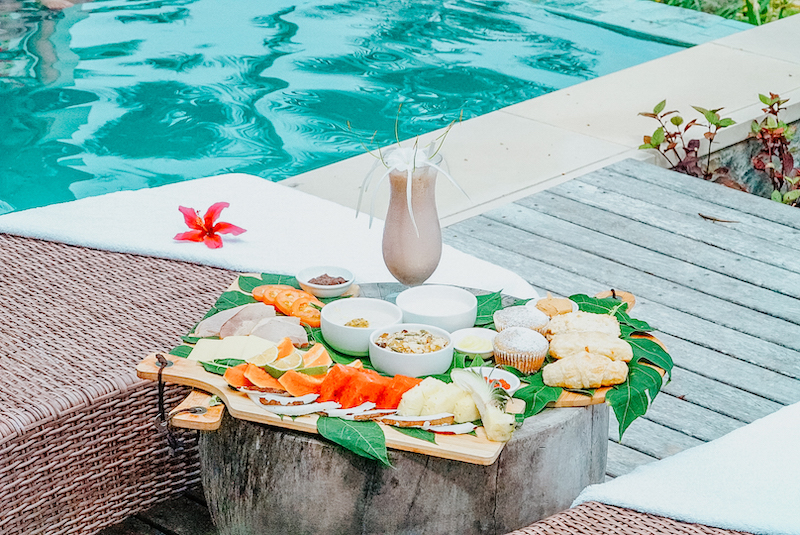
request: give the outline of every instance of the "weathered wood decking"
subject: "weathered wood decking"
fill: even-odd
[[[597,292],[611,288],[631,291],[639,299],[633,314],[657,327],[659,337],[667,346],[676,364],[672,382],[665,386],[644,418],[633,423],[619,444],[615,422],[611,423],[607,474],[613,477],[629,472],[633,468],[715,438],[800,399],[800,210],[631,160],[627,160],[444,229],[446,243],[519,273],[538,289],[562,295]],[[709,220],[699,214],[727,222]]]
[[[444,229],[445,242],[464,251],[513,270],[531,282],[541,292],[551,291],[555,294],[594,293],[612,288],[630,291],[639,299],[633,315],[654,325],[676,363],[672,382],[666,385],[645,417],[632,424],[619,444],[615,422],[611,421],[607,475],[614,478],[639,466],[711,440],[800,399],[800,210],[640,163],[627,160]],[[213,534],[202,506],[186,497],[187,503],[165,504],[123,525],[104,531],[104,535]],[[200,528],[185,523],[179,513],[189,505]],[[724,221],[707,220],[698,214]]]

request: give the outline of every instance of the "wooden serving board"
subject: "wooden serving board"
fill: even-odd
[[[253,403],[246,394],[231,389],[222,377],[205,371],[199,363],[169,354],[161,354],[173,364],[164,369],[162,376],[163,381],[190,386],[219,396],[233,417],[283,428],[316,434],[317,415],[302,416],[295,418],[279,416]],[[384,431],[387,447],[404,451],[409,451],[442,458],[481,465],[491,465],[499,456],[505,443],[488,441],[483,427],[476,429],[477,436],[465,435],[436,435],[436,444],[410,437],[389,426],[379,424]],[[135,367],[139,378],[157,381],[159,368],[155,354],[151,354]],[[195,421],[186,417],[196,415],[182,414],[173,418],[172,423],[176,425],[187,423],[187,427],[195,428]],[[192,402],[186,400],[181,405],[194,406]],[[203,402],[204,398],[200,395],[195,401]]]

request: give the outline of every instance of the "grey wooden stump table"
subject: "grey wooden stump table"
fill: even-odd
[[[221,535],[318,533],[335,534],[504,534],[569,507],[584,486],[603,481],[607,454],[608,409],[604,404],[583,408],[550,409],[525,421],[493,465],[483,466],[402,451],[389,450],[390,468],[313,435],[226,417],[218,431],[201,433],[200,446],[203,484],[210,512]],[[404,287],[397,284],[362,285],[362,296],[388,298]]]

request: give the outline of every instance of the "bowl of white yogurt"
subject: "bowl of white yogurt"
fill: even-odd
[[[435,326],[445,330],[449,333],[474,326],[477,315],[477,299],[471,292],[454,286],[440,285],[423,285],[410,288],[397,295],[396,303],[403,313],[403,323],[418,323]]]

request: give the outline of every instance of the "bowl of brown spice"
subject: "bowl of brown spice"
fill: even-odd
[[[296,279],[303,290],[317,297],[335,297],[340,296],[347,292],[351,286],[354,280],[354,276],[352,272],[344,268],[336,266],[313,266],[301,270],[296,275]]]

